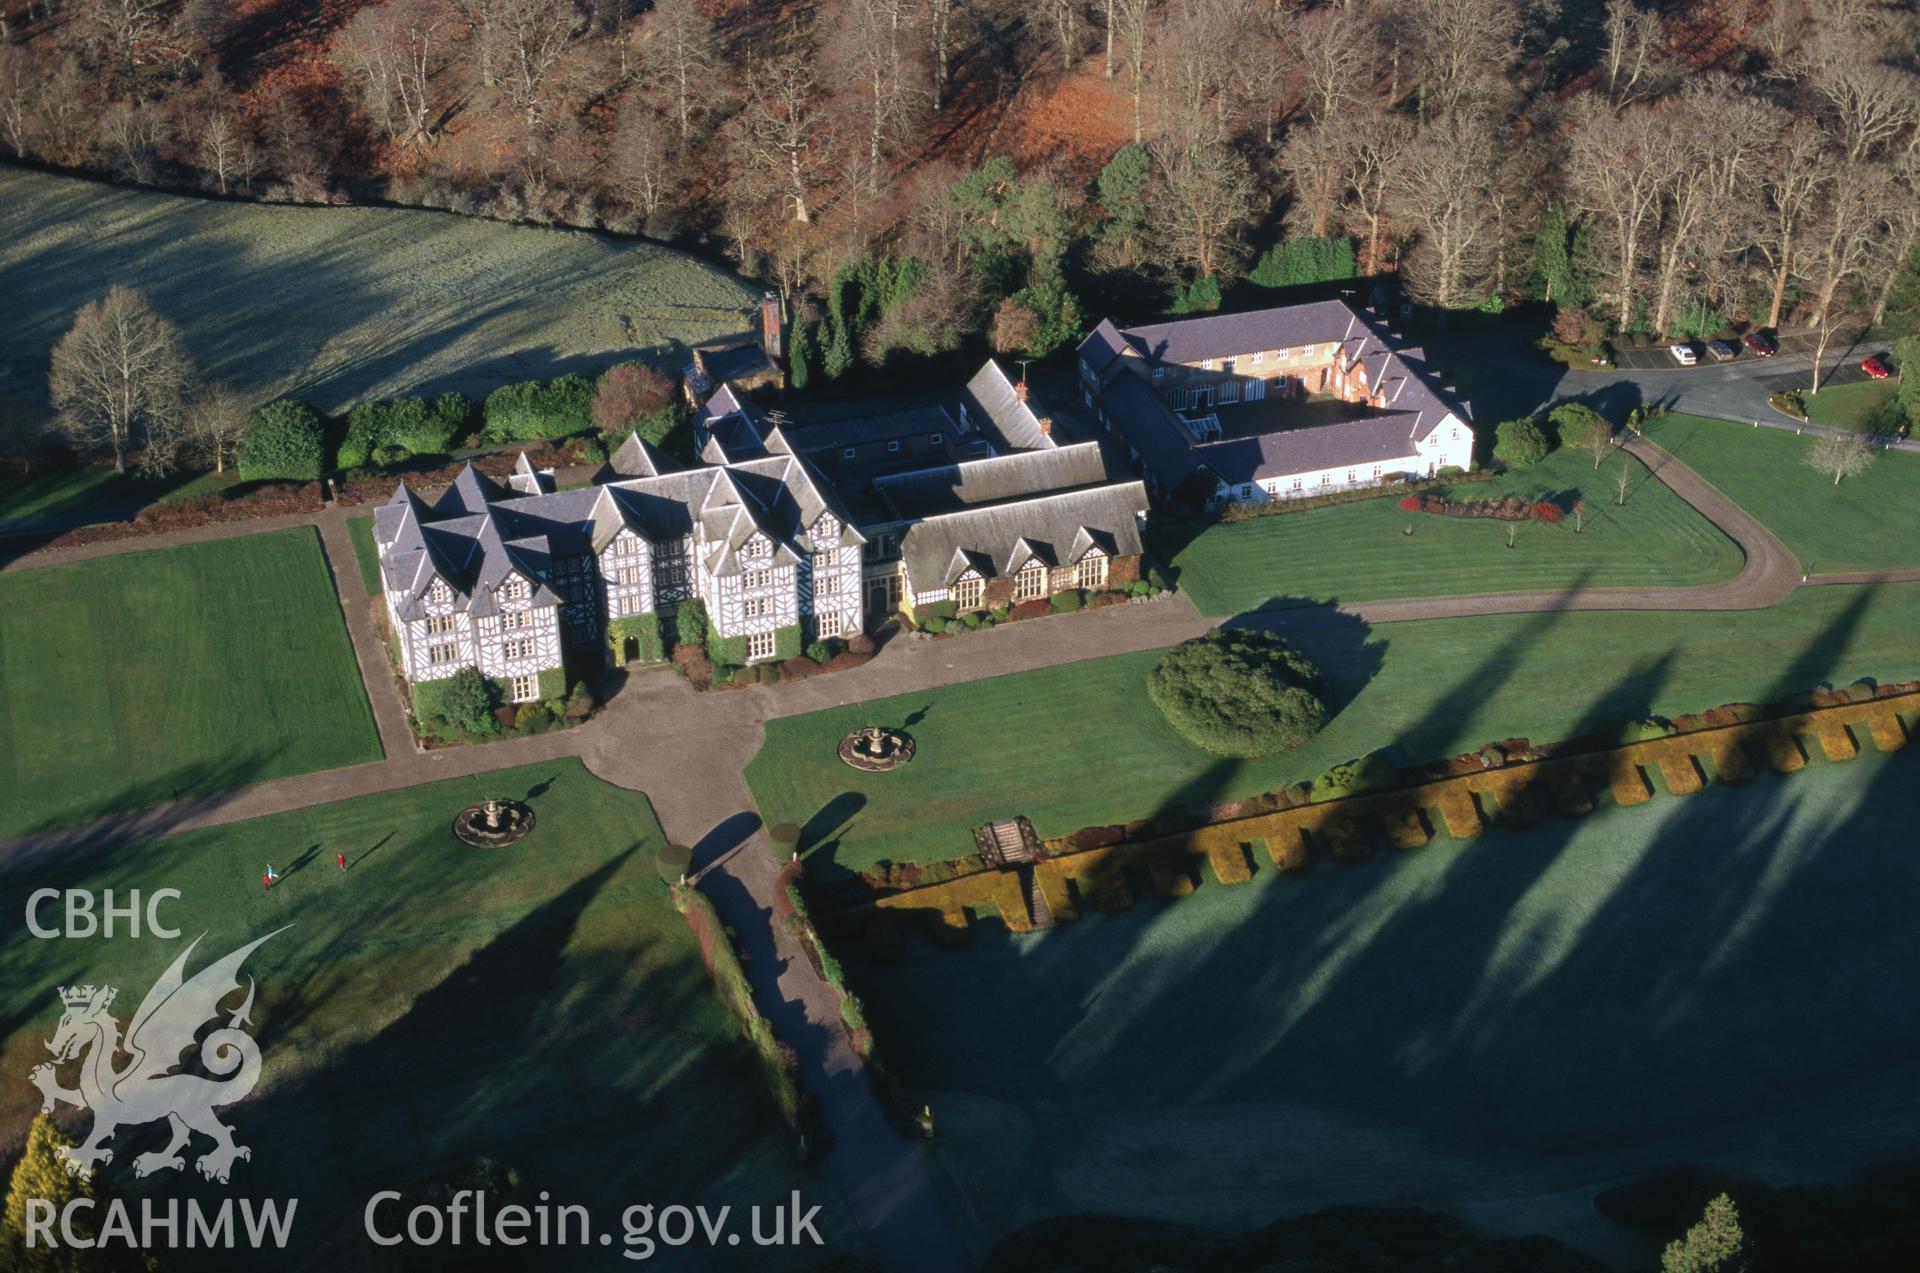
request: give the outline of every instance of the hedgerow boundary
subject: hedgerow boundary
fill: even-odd
[[[1781,775],[1803,770],[1813,745],[1832,763],[1857,757],[1862,733],[1882,753],[1901,750],[1920,723],[1920,682],[1883,687],[1862,701],[1835,703],[1726,724],[1710,724],[1652,739],[1501,763],[1461,774],[1086,848],[1065,848],[1075,837],[1046,842],[1050,855],[1032,864],[1033,884],[1057,923],[1076,920],[1089,909],[1117,913],[1136,904],[1136,882],[1144,880],[1161,899],[1187,896],[1202,882],[1203,869],[1220,885],[1246,883],[1265,860],[1282,873],[1305,871],[1319,855],[1341,862],[1361,862],[1382,849],[1403,851],[1425,846],[1442,827],[1454,840],[1477,837],[1489,822],[1516,827],[1535,824],[1550,812],[1576,818],[1591,812],[1604,793],[1622,808],[1645,804],[1656,794],[1654,777],[1669,795],[1690,796],[1712,781],[1735,785],[1751,780],[1762,763]],[[947,864],[964,875],[885,893],[820,916],[820,923],[840,937],[863,932],[879,958],[899,950],[901,921],[918,922],[941,945],[970,941],[975,919],[997,918],[1012,932],[1034,931],[1033,913],[1015,869],[981,869],[972,858]],[[1479,755],[1502,756],[1501,748],[1489,747]]]

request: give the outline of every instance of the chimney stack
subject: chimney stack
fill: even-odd
[[[1024,379],[1016,383],[1015,388],[1017,402],[1026,403],[1028,395],[1027,386]]]
[[[768,358],[777,366],[784,366],[783,316],[781,303],[777,295],[768,292],[764,297],[761,306],[762,343]]]
[[[1050,417],[1046,416],[1036,416],[1038,428],[1042,436],[1051,436],[1052,421]]]

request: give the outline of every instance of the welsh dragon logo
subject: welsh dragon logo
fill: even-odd
[[[196,1160],[197,1170],[208,1179],[227,1184],[234,1161],[252,1157],[212,1111],[238,1102],[253,1090],[262,1069],[259,1047],[242,1026],[249,1026],[255,984],[248,976],[245,1001],[199,1043],[201,1065],[216,1078],[173,1072],[203,1025],[221,1016],[220,1002],[239,989],[238,972],[245,958],[284,927],[238,949],[186,979],[182,973],[200,938],[194,939],[150,989],[122,1037],[118,1020],[108,1011],[118,993],[115,987],[86,985],[59,988],[64,1010],[53,1038],[46,1044],[55,1061],[35,1066],[28,1078],[43,1093],[43,1113],[63,1102],[93,1111],[93,1129],[82,1146],[60,1150],[68,1174],[88,1178],[96,1165],[113,1160],[106,1144],[118,1128],[168,1119],[172,1140],[163,1150],[141,1154],[133,1162],[136,1176],[184,1168],[183,1150],[196,1132],[212,1139],[216,1146]],[[61,1087],[57,1068],[75,1060],[81,1065],[77,1088]],[[114,1068],[121,1053],[130,1058],[122,1068]]]

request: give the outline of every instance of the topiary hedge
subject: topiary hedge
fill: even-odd
[[[582,431],[592,427],[593,384],[579,375],[566,375],[547,382],[529,381],[506,386],[492,392],[485,401],[482,440],[489,442],[529,441]]]
[[[1318,694],[1318,668],[1272,633],[1219,629],[1177,645],[1159,660],[1148,676],[1148,695],[1173,727],[1188,740],[1209,751],[1231,757],[1256,757],[1302,745],[1324,726],[1328,713]]]
[[[242,480],[286,479],[304,481],[319,480],[325,468],[324,424],[313,408],[298,400],[282,399],[265,405],[257,412],[249,436],[236,456],[236,464]]]
[[[473,414],[473,402],[463,394],[451,392],[430,400],[412,396],[362,404],[348,414],[346,434],[337,453],[337,467],[343,470],[363,467],[371,463],[394,463],[418,455],[440,454],[449,451]]]

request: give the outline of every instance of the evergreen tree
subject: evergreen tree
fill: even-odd
[[[1255,285],[1276,288],[1353,278],[1356,273],[1356,261],[1352,240],[1345,237],[1321,238],[1300,234],[1273,245],[1262,257],[1248,277]]]
[[[1536,291],[1539,299],[1570,305],[1577,304],[1571,299],[1572,283],[1571,238],[1563,206],[1556,203],[1549,207],[1536,234],[1533,252],[1533,264],[1537,276]]]
[[[68,1175],[57,1151],[74,1143],[63,1137],[46,1114],[39,1114],[32,1123],[22,1157],[13,1170],[0,1229],[0,1251],[9,1262],[6,1267],[28,1273],[54,1273],[107,1267],[107,1261],[94,1250],[66,1247],[25,1247],[28,1200],[42,1199],[54,1206],[56,1214],[72,1199],[96,1197],[93,1182]],[[76,1213],[74,1229],[90,1238],[97,1234],[96,1210]]]
[[[1702,1218],[1684,1236],[1667,1246],[1662,1257],[1662,1273],[1743,1273],[1748,1264],[1748,1251],[1736,1206],[1728,1195],[1722,1193],[1708,1203]]]
[[[836,274],[829,290],[826,340],[823,361],[823,371],[829,380],[837,380],[852,368],[854,358],[854,334],[850,329],[852,318],[848,311],[848,294],[853,286],[854,267],[845,267]]]
[[[804,321],[797,321],[794,325],[793,335],[789,355],[789,386],[796,391],[805,391],[811,379],[811,363],[815,356],[813,347],[812,326]]]
[[[1096,184],[1096,194],[1106,218],[1095,234],[1095,257],[1104,267],[1123,270],[1137,268],[1145,260],[1147,248],[1145,234],[1146,194],[1152,171],[1150,154],[1144,146],[1131,143],[1117,151],[1102,170]]]
[[[1883,323],[1889,332],[1896,335],[1920,335],[1920,248],[1916,248],[1902,267],[1888,297]]]

